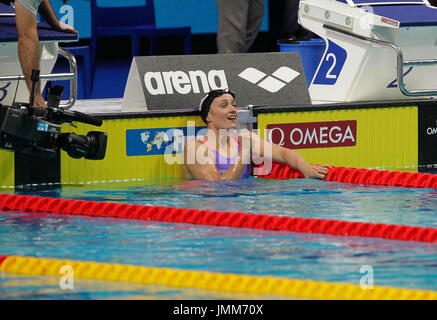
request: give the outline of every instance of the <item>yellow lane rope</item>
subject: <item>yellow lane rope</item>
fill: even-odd
[[[63,260],[16,256],[7,256],[0,265],[0,271],[25,275],[42,276],[63,276],[60,272],[62,266],[72,266],[74,278],[84,278],[111,281],[129,282],[148,285],[153,284],[184,288],[194,288],[208,290],[266,295],[280,295],[294,298],[315,299],[328,299],[353,300],[370,299],[375,300],[388,299],[392,300],[399,299],[403,300],[428,299],[437,300],[437,291],[416,290],[374,286],[373,289],[362,289],[359,285],[303,280],[299,280],[261,276],[256,276],[216,273],[200,271],[179,270],[168,268],[161,268],[127,265]]]

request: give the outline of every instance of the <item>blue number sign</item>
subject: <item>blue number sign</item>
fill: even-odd
[[[340,75],[342,69],[345,63],[347,56],[346,50],[341,47],[330,40],[328,40],[328,48],[322,60],[322,63],[316,76],[313,83],[315,84],[330,85],[334,85],[337,81]]]

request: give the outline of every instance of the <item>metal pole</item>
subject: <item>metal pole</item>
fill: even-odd
[[[73,74],[73,79],[70,79],[70,98],[67,104],[62,104],[61,103],[60,108],[69,109],[74,105],[77,99],[77,77],[78,79],[77,63],[75,58],[71,53],[66,50],[62,48],[59,48],[59,54],[61,55],[69,61],[70,70],[70,74]]]

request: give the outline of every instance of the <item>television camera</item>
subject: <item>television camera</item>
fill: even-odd
[[[46,158],[50,158],[55,157],[59,148],[63,149],[71,157],[77,159],[84,157],[85,159],[96,160],[104,159],[106,151],[107,141],[107,132],[91,131],[86,135],[80,135],[73,133],[61,133],[61,124],[65,123],[72,124],[73,120],[97,126],[102,126],[102,120],[98,118],[76,111],[59,108],[60,103],[64,87],[60,86],[55,86],[48,89],[47,100],[47,108],[33,107],[36,83],[39,79],[39,70],[33,70],[31,79],[32,81],[32,87],[30,103],[19,103],[12,106],[0,105],[0,148],[25,154]]]

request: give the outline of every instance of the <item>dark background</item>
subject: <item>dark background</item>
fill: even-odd
[[[284,0],[267,0],[269,7],[269,31],[260,32],[250,52],[272,52],[279,51],[277,44],[277,40],[284,37],[286,33],[281,29],[283,12],[283,6]],[[98,59],[121,59],[130,57],[130,39],[126,37],[115,37],[99,39]],[[213,54],[217,53],[216,38],[216,34],[192,34],[192,54]],[[157,40],[158,50],[158,55],[164,55],[183,54],[183,39],[180,37],[162,37]],[[142,41],[141,46],[142,52],[149,53],[149,45],[146,37]],[[89,45],[89,39],[84,39],[75,44]],[[114,50],[114,43],[117,43],[117,48]]]

